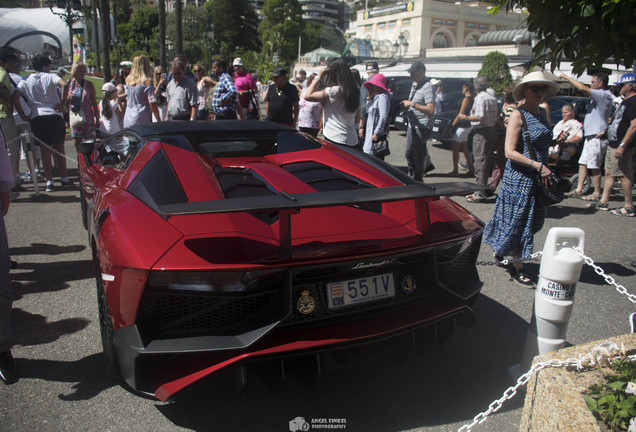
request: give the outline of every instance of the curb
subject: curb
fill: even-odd
[[[532,375],[528,383],[519,432],[542,431],[588,432],[601,432],[596,419],[588,408],[582,397],[582,389],[574,384],[572,377],[577,371],[560,368],[545,368]],[[534,358],[533,364],[553,359],[562,360],[588,354],[595,346],[607,341],[619,344],[623,343],[628,353],[636,351],[636,333],[623,335],[571,347],[539,355]]]

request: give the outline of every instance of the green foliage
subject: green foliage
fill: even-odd
[[[266,0],[263,9],[264,18],[258,28],[263,46],[263,52],[271,56],[275,53],[278,53],[279,59],[279,65],[286,66],[297,59],[298,51],[298,41],[304,28],[304,23],[301,17],[302,11],[298,0]]]
[[[615,373],[606,377],[606,381],[591,386],[584,398],[585,402],[596,418],[603,422],[613,431],[627,431],[631,418],[636,416],[636,396],[631,394],[629,396],[625,391],[629,382],[636,382],[636,363],[622,359],[612,362],[612,368]]]
[[[153,37],[155,31],[158,27],[159,20],[158,17],[158,9],[154,7],[144,6],[139,6],[134,12],[128,24],[129,28],[129,35],[135,42],[136,49],[145,51],[151,59],[158,59],[158,46],[156,43],[157,38]]]
[[[260,49],[260,46],[257,34],[258,22],[258,17],[252,5],[248,0],[212,0],[205,3],[204,8],[214,25],[214,40],[212,49],[216,52],[220,52],[223,58],[230,60],[242,51],[255,51]]]
[[[112,0],[112,9],[115,15],[116,21],[119,25],[120,24],[128,23],[131,18],[132,14],[132,6],[130,0]]]
[[[533,49],[535,56],[535,64],[551,63],[552,72],[558,67],[562,59],[572,60],[574,73],[581,74],[591,67],[599,67],[605,62],[613,58],[614,63],[632,67],[636,58],[636,46],[633,42],[636,35],[636,0],[516,0],[494,0],[496,5],[491,11],[494,15],[504,8],[507,12],[518,6],[527,8],[529,14],[527,20],[529,30],[538,34],[539,42]]]
[[[512,77],[510,72],[506,55],[497,51],[492,51],[485,56],[479,74],[488,76],[490,80],[490,85],[495,91],[499,93],[503,92],[504,88],[512,84]]]

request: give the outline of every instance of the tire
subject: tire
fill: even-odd
[[[95,258],[95,275],[96,279],[98,303],[100,330],[104,356],[106,363],[108,372],[112,379],[119,382],[123,381],[121,370],[117,359],[116,350],[114,344],[114,332],[111,315],[108,308],[106,296],[104,290],[99,263]]]
[[[585,179],[581,193],[584,195],[588,193],[590,189],[591,185],[591,179],[589,175],[587,175]],[[579,174],[578,173],[573,175],[570,179],[570,181],[572,185],[572,190],[576,190],[576,189],[578,185]]]
[[[88,228],[87,222],[88,218],[87,211],[87,205],[86,205],[82,182],[80,181],[80,198],[81,214],[82,224],[85,230],[86,229]]]

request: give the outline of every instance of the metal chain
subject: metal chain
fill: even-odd
[[[70,161],[76,164],[78,164],[78,162],[74,159],[60,152],[44,142],[38,138],[32,133],[25,131],[24,133],[19,136],[16,140],[24,135],[27,136],[31,135],[30,136],[41,144],[49,149],[54,153],[65,158]]]
[[[632,303],[636,303],[636,295],[627,292],[626,288],[619,284],[617,284],[614,278],[606,274],[602,268],[595,264],[593,260],[589,257],[585,255],[582,249],[576,246],[571,246],[574,251],[581,257],[587,265],[591,266],[598,275],[602,276],[609,285],[613,285],[617,291],[621,294],[626,295]]]
[[[476,265],[492,266],[494,265],[501,264],[505,266],[517,262],[527,262],[532,260],[542,255],[542,251],[539,251],[532,254],[528,257],[517,258],[513,259],[504,259],[501,261],[496,260],[492,261],[476,261]]]
[[[520,376],[517,381],[516,385],[509,387],[503,394],[501,398],[491,403],[486,411],[482,412],[475,416],[470,424],[466,424],[459,428],[457,432],[471,432],[472,428],[478,424],[482,424],[487,418],[491,414],[498,411],[502,406],[504,402],[513,398],[516,394],[518,389],[522,386],[526,385],[533,374],[545,368],[550,367],[556,368],[559,367],[575,367],[580,370],[586,367],[596,366],[594,361],[591,365],[584,365],[582,358],[570,358],[563,360],[552,359],[534,364],[529,371]],[[636,355],[618,356],[614,358],[620,358],[624,357],[630,361],[636,361]]]

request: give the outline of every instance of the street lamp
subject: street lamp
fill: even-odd
[[[70,59],[70,63],[72,63],[73,53],[73,24],[81,19],[82,15],[79,11],[82,5],[80,0],[48,0],[47,3],[52,13],[59,16],[67,24],[69,31]],[[63,9],[63,12],[58,12],[54,10],[54,6],[59,9]]]
[[[404,33],[400,33],[397,41],[393,44],[393,48],[394,56],[398,58],[398,62],[402,60],[403,52],[406,56],[409,44],[407,38]]]

